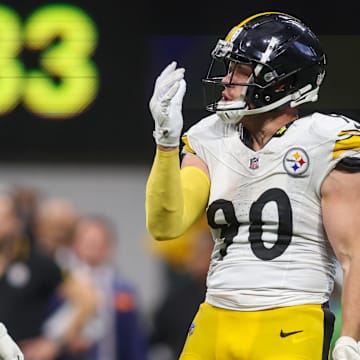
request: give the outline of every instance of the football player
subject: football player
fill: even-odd
[[[230,30],[225,39],[219,40],[212,52],[212,61],[204,83],[210,96],[206,107],[211,113],[183,133],[182,158],[178,154],[183,125],[182,102],[186,88],[183,69],[174,61],[167,66],[156,80],[154,92],[150,102],[150,109],[155,123],[154,136],[157,147],[146,190],[146,218],[148,231],[157,240],[176,238],[185,232],[205,211],[215,242],[207,277],[207,294],[190,327],[180,360],[213,360],[217,359],[276,360],[285,359],[328,360],[335,318],[328,305],[334,282],[336,257],[340,262],[343,270],[342,327],[332,355],[334,360],[360,360],[360,284],[358,278],[360,271],[360,124],[344,116],[317,112],[304,116],[298,110],[303,103],[315,102],[326,72],[326,56],[316,35],[300,20],[290,15],[277,12],[267,12],[251,16]]]

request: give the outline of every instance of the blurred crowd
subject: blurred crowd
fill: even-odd
[[[204,220],[182,238],[169,242],[158,243],[147,237],[144,244],[149,251],[149,256],[157,256],[163,265],[166,280],[164,294],[154,309],[150,320],[143,316],[138,292],[135,286],[119,272],[115,259],[116,249],[121,243],[112,219],[102,214],[85,213],[76,208],[71,199],[54,196],[47,196],[36,189],[25,185],[8,186],[2,184],[0,191],[0,318],[6,325],[9,332],[21,348],[27,360],[175,360],[180,351],[193,316],[204,297],[206,275],[212,247],[212,241]]]
[[[9,332],[22,349],[26,360],[176,360],[181,350],[193,317],[205,295],[207,270],[211,255],[213,242],[204,217],[179,239],[157,242],[149,237],[144,240],[150,256],[156,256],[162,265],[165,277],[164,292],[153,310],[150,321],[143,316],[137,288],[120,273],[116,265],[115,250],[121,243],[112,219],[100,214],[87,214],[78,210],[71,199],[44,195],[30,186],[0,186],[0,321],[6,324]],[[341,291],[340,281],[332,302],[336,309]]]

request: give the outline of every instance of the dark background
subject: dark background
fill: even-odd
[[[265,11],[282,11],[298,17],[310,26],[319,36],[328,55],[329,69],[318,103],[309,105],[307,110],[318,109],[325,112],[340,112],[360,120],[359,60],[360,50],[360,27],[356,5],[347,0],[340,3],[280,1],[218,2],[184,0],[175,2],[159,0],[126,3],[113,1],[75,0],[67,3],[80,7],[95,21],[99,35],[99,42],[93,57],[100,73],[100,89],[96,99],[81,115],[65,120],[54,120],[38,117],[27,111],[21,104],[7,115],[0,117],[0,162],[33,162],[150,164],[154,148],[152,136],[153,121],[148,110],[148,104],[155,78],[165,65],[174,60],[186,68],[187,92],[184,102],[184,129],[206,114],[202,107],[201,78],[205,75],[210,59],[210,51],[219,37],[223,38],[231,27],[254,13]],[[1,1],[16,11],[24,20],[39,7],[57,1]],[[34,65],[34,54],[24,49],[20,55],[23,62],[29,68]]]

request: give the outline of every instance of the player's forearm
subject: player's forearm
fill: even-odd
[[[158,148],[155,157],[146,188],[146,221],[147,229],[154,238],[158,240],[164,240],[176,238],[182,235],[201,215],[205,209],[209,193],[209,181],[205,174],[200,170],[193,167],[185,168],[180,171],[180,163],[178,149],[167,151]]]
[[[156,239],[160,240],[180,236],[181,228],[179,230],[179,219],[181,219],[183,210],[183,200],[181,191],[179,149],[177,148],[166,150],[158,147],[155,156],[146,187],[146,223],[149,233]]]

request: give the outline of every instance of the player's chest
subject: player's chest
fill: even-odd
[[[273,201],[278,202],[283,198],[289,198],[305,192],[314,187],[313,169],[315,164],[316,172],[320,172],[321,164],[317,165],[319,156],[313,147],[308,147],[301,143],[294,144],[278,141],[256,152],[238,142],[234,143],[224,143],[224,150],[218,158],[210,163],[211,190],[209,204],[219,199],[225,199],[237,203],[250,205],[264,199],[269,202]]]

